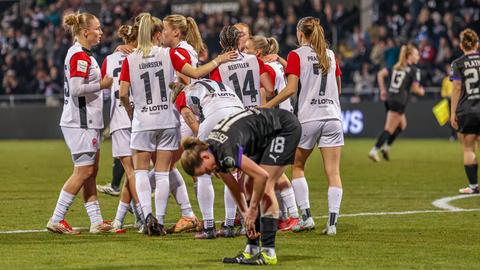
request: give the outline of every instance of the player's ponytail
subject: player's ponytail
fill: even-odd
[[[185,35],[185,40],[194,48],[197,53],[199,53],[205,50],[205,46],[203,42],[197,25],[195,21],[192,17],[187,17],[186,20],[187,25],[187,29]]]
[[[277,40],[273,37],[269,37],[271,38],[267,38],[267,41],[269,45],[269,49],[267,54],[278,54],[279,52],[279,44]]]
[[[141,17],[139,24],[138,37],[138,43],[137,47],[139,52],[142,52],[144,56],[146,56],[150,54],[151,49],[153,45],[152,40],[152,24],[153,26],[152,17],[150,14],[146,14]]]
[[[220,43],[222,47],[223,48],[222,53],[233,50],[237,50],[238,48],[238,42],[240,38],[241,34],[241,33],[236,27],[232,25],[228,25],[223,27],[220,33]]]
[[[208,144],[195,137],[190,136],[183,139],[181,144],[184,150],[180,161],[185,172],[190,175],[194,176],[196,168],[200,167],[203,161],[200,155],[203,151],[208,151]]]
[[[464,50],[467,51],[476,50],[478,45],[479,39],[479,38],[477,34],[473,29],[467,28],[460,33],[460,42]]]
[[[125,25],[121,25],[118,30],[118,36],[123,39],[124,43],[127,44],[131,43],[136,42],[138,34],[138,26]]]
[[[404,68],[408,65],[407,60],[408,58],[413,52],[417,48],[413,45],[409,44],[407,45],[402,45],[401,49],[400,50],[399,58],[397,62],[394,66],[395,71],[396,70],[399,70]]]
[[[309,40],[312,47],[315,51],[317,55],[319,66],[323,74],[326,74],[330,68],[330,59],[327,53],[327,43],[324,34],[324,30],[320,23],[320,21],[318,18],[310,17],[304,17],[298,22],[297,26],[297,30],[303,32],[305,36]]]
[[[185,87],[185,85],[179,82],[171,82],[169,85],[169,87],[172,91],[171,95],[171,99],[172,103],[175,103],[177,98],[180,93]]]
[[[79,35],[81,30],[84,29],[89,28],[92,20],[96,19],[96,18],[93,14],[87,13],[86,12],[82,13],[76,12],[78,13],[71,13],[64,15],[63,20],[63,24],[67,31],[71,33],[75,38],[76,41],[78,36]]]

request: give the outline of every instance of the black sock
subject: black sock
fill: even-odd
[[[471,165],[464,165],[466,175],[467,175],[469,182],[470,185],[478,185],[478,179],[477,175],[478,169],[478,164],[473,164]]]
[[[115,158],[114,160],[112,174],[112,179],[111,184],[112,188],[117,189],[121,188],[120,187],[121,180],[125,172],[120,160]]]
[[[268,247],[269,248],[275,248],[275,241],[276,233],[278,226],[278,219],[273,218],[269,217],[262,217],[261,220],[261,238],[262,248]]]
[[[380,135],[378,138],[376,143],[375,146],[378,149],[380,149],[383,145],[389,138],[391,135],[388,131],[384,130]]]
[[[403,131],[400,127],[397,127],[397,128],[392,135],[388,138],[387,143],[389,146],[392,145],[395,140],[399,134]]]
[[[309,218],[310,216],[311,218],[311,213],[310,208],[305,208],[307,209],[302,210],[302,220],[305,220]]]

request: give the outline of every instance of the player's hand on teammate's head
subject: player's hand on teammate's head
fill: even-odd
[[[219,55],[214,59],[218,64],[219,65],[223,63],[229,62],[234,60],[236,59],[238,55],[236,51],[234,50],[232,50]]]
[[[113,78],[108,76],[105,76],[100,82],[100,89],[110,89],[113,83]]]
[[[171,82],[169,85],[170,89],[172,90],[171,97],[171,102],[174,103],[175,103],[177,98],[180,93],[185,87],[185,85],[179,82]]]
[[[127,45],[120,45],[116,47],[115,52],[121,52],[127,54],[131,54],[134,50],[135,49],[131,46]]]
[[[267,55],[263,58],[264,62],[272,62],[277,61],[279,57],[278,54],[271,54]]]

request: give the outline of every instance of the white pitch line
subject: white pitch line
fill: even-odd
[[[433,213],[441,213],[464,212],[469,212],[480,211],[480,208],[466,209],[458,208],[458,210],[429,210],[413,210],[409,211],[387,212],[368,212],[360,213],[344,214],[340,214],[340,217],[344,218],[345,217],[353,217],[372,216],[376,216],[399,215],[410,215],[414,214]],[[0,234],[12,234],[29,233],[33,233],[48,232],[44,229],[42,230],[20,230],[0,231]],[[329,218],[326,214],[325,216],[315,216],[314,219],[325,218]],[[74,229],[85,230],[89,228],[83,228],[79,227]],[[133,227],[133,225],[126,225],[123,227]],[[174,225],[173,224],[165,224],[168,225]],[[467,196],[472,196],[471,194]],[[216,223],[220,223],[220,221]]]
[[[460,211],[467,210],[462,208],[451,206],[449,203],[452,201],[460,199],[475,197],[480,196],[480,194],[466,194],[464,195],[460,195],[448,197],[441,198],[436,200],[432,202],[432,206],[433,205],[438,208],[450,211]]]

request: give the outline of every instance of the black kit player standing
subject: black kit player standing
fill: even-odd
[[[292,113],[279,109],[251,109],[234,114],[220,121],[210,133],[206,142],[202,142],[198,138],[188,137],[182,143],[185,150],[181,159],[182,166],[187,173],[193,176],[208,173],[217,172],[231,191],[244,218],[248,232],[248,239],[244,251],[231,258],[224,258],[224,263],[258,264],[277,264],[275,249],[275,238],[278,225],[279,208],[274,189],[275,184],[285,171],[286,166],[293,163],[295,150],[300,139],[301,131],[300,123]],[[240,169],[249,176],[249,180],[253,183],[252,191],[247,190],[245,199],[242,187],[230,173],[236,169]],[[260,218],[256,217],[260,206]],[[257,231],[261,234],[260,240]]]
[[[411,91],[412,92],[422,97],[425,93],[423,88],[420,84],[420,70],[414,66],[419,60],[419,51],[412,45],[403,45],[400,54],[398,62],[395,65],[391,72],[385,68],[378,72],[377,77],[378,82],[381,93],[381,99],[386,100],[387,114],[384,131],[379,136],[375,145],[369,152],[369,158],[376,162],[380,161],[378,154],[379,149],[385,159],[389,161],[389,149],[398,135],[406,128],[407,121],[405,114],[405,110],[409,100]],[[387,91],[384,80],[390,74],[390,83]]]
[[[478,184],[478,163],[476,157],[477,140],[480,136],[480,55],[478,51],[478,35],[471,29],[466,29],[460,33],[460,47],[464,55],[452,62],[452,73],[449,79],[453,81],[453,89],[451,105],[451,125],[459,132],[463,146],[464,156],[464,167],[469,183],[468,187],[460,189],[459,192],[463,194],[472,194],[479,193]]]

